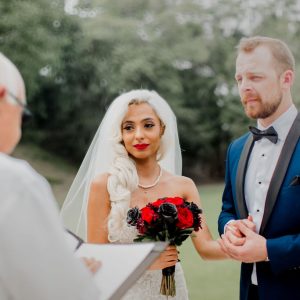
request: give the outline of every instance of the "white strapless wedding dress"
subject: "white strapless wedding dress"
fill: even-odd
[[[122,298],[122,300],[160,300],[166,300],[168,296],[160,295],[160,288],[162,276],[162,270],[156,270],[150,271],[150,270],[145,272],[143,276],[132,286]],[[168,297],[169,300],[188,300],[188,293],[185,280],[183,271],[180,263],[177,263],[176,266],[175,276],[176,290],[176,297]],[[128,226],[124,221],[122,228],[122,238],[116,242],[121,243],[131,243],[136,236],[137,232],[135,228]]]

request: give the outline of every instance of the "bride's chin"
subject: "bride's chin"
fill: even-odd
[[[143,151],[135,151],[134,153],[130,153],[129,155],[132,159],[136,160],[135,159],[141,160],[139,159],[146,159],[150,157],[149,152]]]

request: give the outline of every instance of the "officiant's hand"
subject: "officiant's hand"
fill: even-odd
[[[93,258],[81,257],[83,258],[81,258],[84,263],[89,270],[94,274],[98,271],[101,265],[101,262]]]
[[[149,268],[149,270],[158,270],[163,269],[167,267],[173,266],[177,263],[178,259],[178,252],[176,248],[176,246],[168,246],[160,255]]]

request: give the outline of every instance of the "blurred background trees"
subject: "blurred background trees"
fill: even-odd
[[[15,62],[20,69],[26,81],[28,102],[36,118],[24,131],[24,141],[35,143],[72,161],[79,164],[109,104],[118,94],[131,89],[141,88],[154,89],[170,103],[177,116],[184,163],[184,174],[193,177],[196,181],[215,180],[223,176],[226,149],[230,141],[247,130],[248,121],[244,116],[234,82],[235,46],[242,36],[259,34],[277,37],[286,41],[299,61],[300,45],[297,39],[300,28],[300,5],[298,0],[243,1],[239,0],[124,0],[120,1],[98,0],[34,0],[30,1],[10,0],[0,0],[0,50]],[[296,84],[294,89],[295,101],[300,101],[296,98],[300,86]]]

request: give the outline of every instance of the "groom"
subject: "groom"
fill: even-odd
[[[219,219],[220,244],[224,251],[231,257],[242,262],[240,284],[240,299],[245,300],[259,299],[264,300],[298,299],[300,294],[300,140],[300,115],[293,103],[291,89],[294,80],[295,68],[294,57],[286,44],[279,40],[266,37],[241,38],[238,48],[236,63],[236,79],[241,100],[247,116],[257,120],[257,128],[250,126],[250,132],[236,140],[230,145],[227,153],[225,185],[222,209]]]

